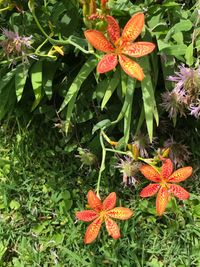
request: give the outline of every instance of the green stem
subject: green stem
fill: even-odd
[[[61,39],[60,40],[56,40],[50,37],[49,36],[45,31],[38,20],[33,9],[32,11],[31,9],[33,17],[38,27],[43,34],[52,45],[69,45],[69,44],[74,46],[78,48],[78,49],[86,54],[95,54],[93,53],[95,52],[86,50],[79,45],[70,39],[73,37],[69,37],[69,38],[65,40]]]
[[[7,11],[5,10],[10,10],[11,6],[10,5],[4,8],[0,9],[0,12]]]
[[[106,148],[106,152],[107,151],[119,154],[127,155],[127,152],[122,151],[113,149]]]
[[[97,191],[97,196],[100,198],[99,192],[100,186],[101,177],[102,173],[105,169],[105,162],[106,154],[106,150],[103,140],[102,132],[100,132],[100,142],[102,149],[102,157],[101,164],[98,177],[97,186],[96,193]]]

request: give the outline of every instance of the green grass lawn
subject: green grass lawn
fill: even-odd
[[[177,202],[171,201],[170,206],[163,217],[159,218],[155,215],[155,197],[147,200],[140,199],[138,193],[147,181],[142,180],[139,186],[135,189],[121,186],[121,174],[109,177],[109,171],[102,178],[102,189],[101,194],[103,198],[111,191],[116,191],[118,198],[118,206],[122,205],[130,208],[134,211],[134,215],[129,221],[118,222],[123,236],[118,240],[110,239],[103,225],[100,234],[96,241],[90,245],[84,245],[83,239],[87,223],[77,222],[75,216],[76,211],[85,209],[87,203],[86,196],[89,189],[95,189],[98,174],[98,170],[90,170],[86,167],[80,168],[81,164],[78,158],[67,152],[64,138],[54,129],[46,125],[34,125],[28,129],[20,127],[2,125],[0,129],[0,266],[31,267],[42,266],[46,267],[53,266],[63,267],[92,266],[96,267],[105,266],[128,267],[140,266],[151,267],[190,267],[200,266],[200,204],[199,187],[200,183],[197,173],[182,185],[189,191],[192,192],[190,200]]]

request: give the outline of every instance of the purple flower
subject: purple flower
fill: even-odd
[[[137,182],[136,177],[135,179],[135,174],[138,172],[141,165],[141,163],[134,161],[132,158],[128,157],[123,158],[125,159],[120,159],[120,163],[118,163],[115,167],[120,169],[120,171],[123,175],[123,184],[126,185],[133,185],[135,186]]]
[[[169,154],[170,159],[172,160],[177,168],[179,167],[183,167],[185,163],[189,161],[191,153],[189,150],[188,146],[185,145],[181,142],[176,142],[172,136],[164,142],[164,148],[169,148],[170,151]]]
[[[184,115],[185,117],[185,110],[189,110],[191,115],[193,115],[197,118],[199,118],[199,110],[200,92],[199,87],[200,89],[200,66],[198,69],[188,68],[183,64],[178,67],[179,71],[175,72],[175,76],[170,76],[169,75],[168,80],[173,82],[176,84],[175,85],[174,89],[170,92],[165,92],[163,95],[162,93],[163,103],[161,104],[166,111],[169,112],[169,117],[172,118],[176,117],[179,112],[181,116]]]
[[[190,114],[191,115],[198,119],[200,118],[200,100],[199,103],[195,104],[197,105],[193,104],[192,104],[189,106]]]
[[[25,36],[21,36],[16,32],[11,31],[4,28],[2,29],[2,33],[5,37],[5,40],[1,41],[0,44],[2,46],[4,53],[7,57],[12,57],[14,61],[14,57],[17,56],[21,56],[24,63],[28,63],[28,61],[27,54],[28,50],[32,48],[31,44],[32,42],[32,36],[27,37]],[[34,58],[34,55],[28,55],[33,58]]]
[[[174,89],[173,91],[169,92],[170,91],[165,92],[162,94],[162,98],[163,102],[162,101],[161,106],[169,113],[169,117],[172,118],[176,118],[179,113],[181,117],[182,116],[185,116],[184,110],[185,108],[185,99],[182,93],[182,91],[178,92],[178,90]]]

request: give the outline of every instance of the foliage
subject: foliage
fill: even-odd
[[[38,121],[29,126],[29,131],[20,124],[6,124],[0,127],[0,151],[1,155],[0,170],[1,195],[0,199],[1,219],[0,230],[1,234],[0,241],[0,266],[7,266],[70,266],[134,266],[138,267],[145,266],[173,267],[182,266],[186,267],[198,266],[200,262],[199,253],[199,235],[200,213],[199,182],[198,178],[188,181],[187,188],[195,193],[187,200],[182,202],[178,209],[175,201],[169,204],[173,209],[169,208],[161,219],[155,216],[154,199],[149,201],[139,198],[139,192],[147,181],[141,181],[136,189],[128,187],[123,188],[119,185],[122,178],[118,175],[111,176],[107,171],[102,182],[102,195],[107,195],[110,190],[116,191],[119,199],[118,205],[131,208],[134,212],[134,217],[124,223],[119,223],[121,231],[121,239],[115,241],[108,237],[106,231],[102,231],[98,240],[98,247],[96,243],[89,246],[83,245],[83,230],[85,225],[75,222],[75,212],[85,208],[88,187],[93,188],[97,171],[93,170],[87,176],[88,166],[80,169],[80,164],[78,159],[71,160],[65,148],[66,144],[62,138],[55,129],[50,131],[49,125],[41,124]]]
[[[173,174],[181,174],[180,179],[187,178],[191,173],[191,167],[183,167],[190,158],[193,162],[189,165],[198,166],[199,160],[199,152],[197,148],[199,141],[200,93],[199,89],[200,81],[199,55],[200,47],[200,1],[163,0],[105,0],[98,1],[92,0],[60,0],[32,0],[26,1],[16,0],[0,1],[0,21],[2,32],[0,39],[0,120],[2,124],[2,162],[0,183],[1,232],[0,255],[3,266],[46,266],[51,265],[64,266],[87,265],[132,266],[132,262],[139,266],[198,266],[200,262],[197,252],[199,248],[199,199],[197,195],[199,186],[198,172],[193,174],[194,184],[186,184],[194,193],[188,201],[188,193],[184,189],[184,200],[179,209],[176,200],[168,197],[168,189],[176,196],[180,196],[180,186],[168,184],[172,170],[172,164],[180,168]],[[107,240],[102,233],[99,241],[101,247],[84,248],[79,238],[81,234],[80,226],[74,226],[73,221],[75,217],[71,212],[73,208],[83,209],[84,199],[79,196],[84,196],[90,187],[95,188],[97,197],[102,193],[109,194],[112,188],[123,199],[125,206],[135,211],[135,216],[121,227],[123,241]],[[159,215],[163,214],[167,204],[172,207],[173,213],[167,208],[163,218],[157,218],[151,202],[139,199],[138,192],[141,190],[139,168],[142,173],[145,168],[154,173],[162,188],[158,193],[157,210]],[[31,129],[31,125],[44,126],[39,119],[60,129],[61,134],[55,129],[37,132]],[[105,220],[108,232],[115,238],[120,236],[108,226],[109,222],[118,229],[115,224],[110,222],[104,209],[96,220]],[[11,128],[4,125],[10,120],[18,124],[18,133],[14,136]],[[126,188],[119,187],[118,172],[115,165],[123,175],[123,182]],[[151,185],[154,190],[147,194],[142,191],[141,196],[149,196],[159,188]],[[160,168],[162,162],[170,162],[170,167],[166,171],[164,167]],[[78,157],[84,168],[77,173]],[[72,161],[75,149],[80,154]],[[40,133],[47,142],[36,138]],[[98,234],[97,230],[95,236],[85,235],[94,240]],[[21,128],[21,120],[26,125],[26,129]],[[146,178],[153,178],[145,173]],[[190,131],[182,129],[187,126]],[[90,225],[86,233],[92,229]],[[129,56],[137,59],[132,61]],[[186,145],[181,142],[186,139]],[[90,207],[94,206],[90,200]]]

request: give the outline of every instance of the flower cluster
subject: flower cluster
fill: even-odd
[[[2,46],[4,54],[9,58],[12,58],[14,62],[14,58],[17,56],[21,56],[22,58],[22,62],[24,63],[28,63],[28,56],[27,57],[28,51],[32,48],[31,44],[32,40],[32,36],[27,37],[23,36],[21,36],[16,32],[11,31],[4,28],[2,31],[3,35],[5,36],[5,40],[4,40],[0,42],[0,46]],[[33,55],[29,55],[29,57],[35,58],[34,57]]]
[[[175,83],[174,89],[170,92],[166,92],[162,94],[163,101],[162,105],[165,110],[169,113],[169,118],[176,118],[179,113],[181,117],[182,116],[186,116],[186,110],[190,112],[190,114],[196,118],[200,118],[200,66],[198,69],[188,68],[181,64],[177,73],[176,71],[174,76],[169,76],[169,80]]]

